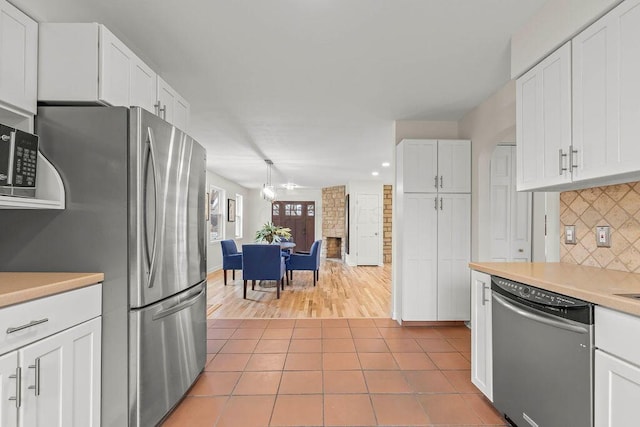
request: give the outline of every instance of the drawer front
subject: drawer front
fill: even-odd
[[[73,326],[101,315],[101,284],[87,287],[11,306],[0,310],[0,354],[3,354],[56,333]]]
[[[640,365],[640,340],[637,339],[640,335],[640,317],[638,317],[598,306],[596,306],[594,323],[595,333],[595,346],[603,350],[608,353],[615,355],[633,364]]]

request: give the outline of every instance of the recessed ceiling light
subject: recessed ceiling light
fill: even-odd
[[[390,165],[390,163],[388,162],[383,162],[382,165],[382,167],[389,167]]]
[[[287,183],[283,184],[282,183],[282,187],[286,188],[288,190],[292,190],[296,188],[297,186],[298,185],[290,182]]]
[[[377,171],[373,171],[371,174],[374,176],[378,176],[379,174],[379,172]]]

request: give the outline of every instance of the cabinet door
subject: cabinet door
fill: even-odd
[[[438,293],[438,320],[470,320],[470,291],[469,287],[470,273],[468,265],[470,258],[470,216],[471,208],[469,194],[445,194],[439,193],[438,198],[438,226],[437,230],[438,252],[437,273]]]
[[[611,176],[640,170],[637,159],[640,154],[640,146],[637,142],[637,136],[640,131],[640,52],[640,0],[630,0],[621,4],[573,39],[573,118],[574,148],[577,152],[574,161],[577,165],[574,175],[574,181]]]
[[[438,228],[436,204],[437,198],[435,194],[404,194],[403,199],[403,207],[405,214],[405,220],[403,221],[402,252],[401,260],[403,273],[402,280],[402,320],[417,321],[437,320],[437,304],[438,300],[437,283],[437,232]]]
[[[0,62],[0,100],[28,112],[35,114],[37,107],[37,70],[38,28],[37,23],[19,10],[4,0],[0,0],[0,54],[2,58]]]
[[[63,427],[69,425],[64,409],[66,404],[65,400],[70,398],[63,367],[64,359],[64,339],[58,334],[30,345],[20,350],[20,362],[23,369],[23,403],[20,411],[21,427]]]
[[[156,80],[157,76],[155,72],[137,57],[133,57],[130,65],[131,69],[131,81],[129,98],[130,106],[138,106],[143,108],[152,113],[156,114],[156,89],[157,84]]]
[[[158,115],[166,121],[173,124],[174,116],[174,106],[176,94],[172,87],[167,84],[159,75],[157,78],[157,97],[159,104],[159,108]]]
[[[471,192],[471,143],[467,140],[450,140],[445,141],[438,141],[438,191],[448,193],[467,193]]]
[[[437,176],[438,172],[438,144],[436,140],[404,140],[403,154],[403,191],[406,193],[415,193],[419,192],[434,193],[438,190]]]
[[[637,425],[640,415],[640,408],[638,404],[640,400],[640,367],[628,363],[599,350],[595,350],[594,414],[594,427],[625,427]]]
[[[188,128],[190,111],[190,106],[188,102],[182,97],[176,93],[174,106],[173,119],[174,117],[173,125],[185,132],[188,132]]]
[[[0,357],[0,426],[13,427],[17,426],[17,421],[18,407],[21,403],[19,394],[21,393],[20,380],[21,373],[18,367],[18,352],[11,352]]]
[[[96,318],[25,347],[20,352],[20,363],[26,371],[23,375],[24,400],[20,412],[21,425],[25,427],[69,427],[98,426],[100,422],[100,351],[101,347],[100,318]]]
[[[493,375],[492,344],[491,281],[490,275],[477,271],[471,271],[471,379],[474,385],[492,402],[492,379]]]
[[[517,151],[517,187],[519,191],[544,187],[571,182],[568,153],[572,142],[571,131],[571,43],[568,42],[516,81],[516,129]]]
[[[130,101],[129,97],[131,88],[131,65],[132,61],[135,56],[132,51],[103,26],[100,26],[100,81],[99,96],[100,100],[111,105],[118,106],[130,106]]]

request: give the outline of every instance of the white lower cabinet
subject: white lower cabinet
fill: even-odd
[[[640,401],[640,367],[608,354],[600,350],[595,350],[595,357],[595,427],[625,427],[636,425],[640,419],[640,409],[638,405]]]
[[[492,386],[493,368],[492,345],[492,311],[491,288],[491,278],[488,274],[476,271],[471,271],[471,278],[471,379],[473,384],[492,402]]]
[[[469,286],[470,210],[470,194],[443,194],[409,193],[403,195],[404,218],[402,236],[402,265],[403,283],[402,298],[403,302],[402,319],[406,321],[424,321],[469,320],[470,304]]]
[[[626,427],[638,425],[640,418],[640,342],[637,338],[640,334],[640,317],[634,316],[597,306],[595,310],[595,318],[594,325],[595,329],[594,396],[594,427]]]
[[[96,427],[100,425],[101,347],[101,317],[100,316],[31,343],[0,356],[0,380],[2,387],[0,391],[0,426],[6,427]],[[40,325],[35,325],[16,333],[35,334],[28,329],[35,329]],[[29,303],[24,303],[25,309],[29,308]],[[74,307],[65,307],[67,311]]]
[[[20,381],[21,375],[21,369],[18,364],[18,355],[16,351],[0,356],[0,426],[16,426],[18,418],[18,407],[22,404],[18,399],[21,387]]]

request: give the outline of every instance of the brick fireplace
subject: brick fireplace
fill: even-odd
[[[345,232],[345,186],[335,186],[322,189],[322,233],[323,237],[322,256],[329,258],[337,258],[341,259],[344,252]]]
[[[326,237],[326,258],[335,258],[342,259],[342,238],[338,237]]]

